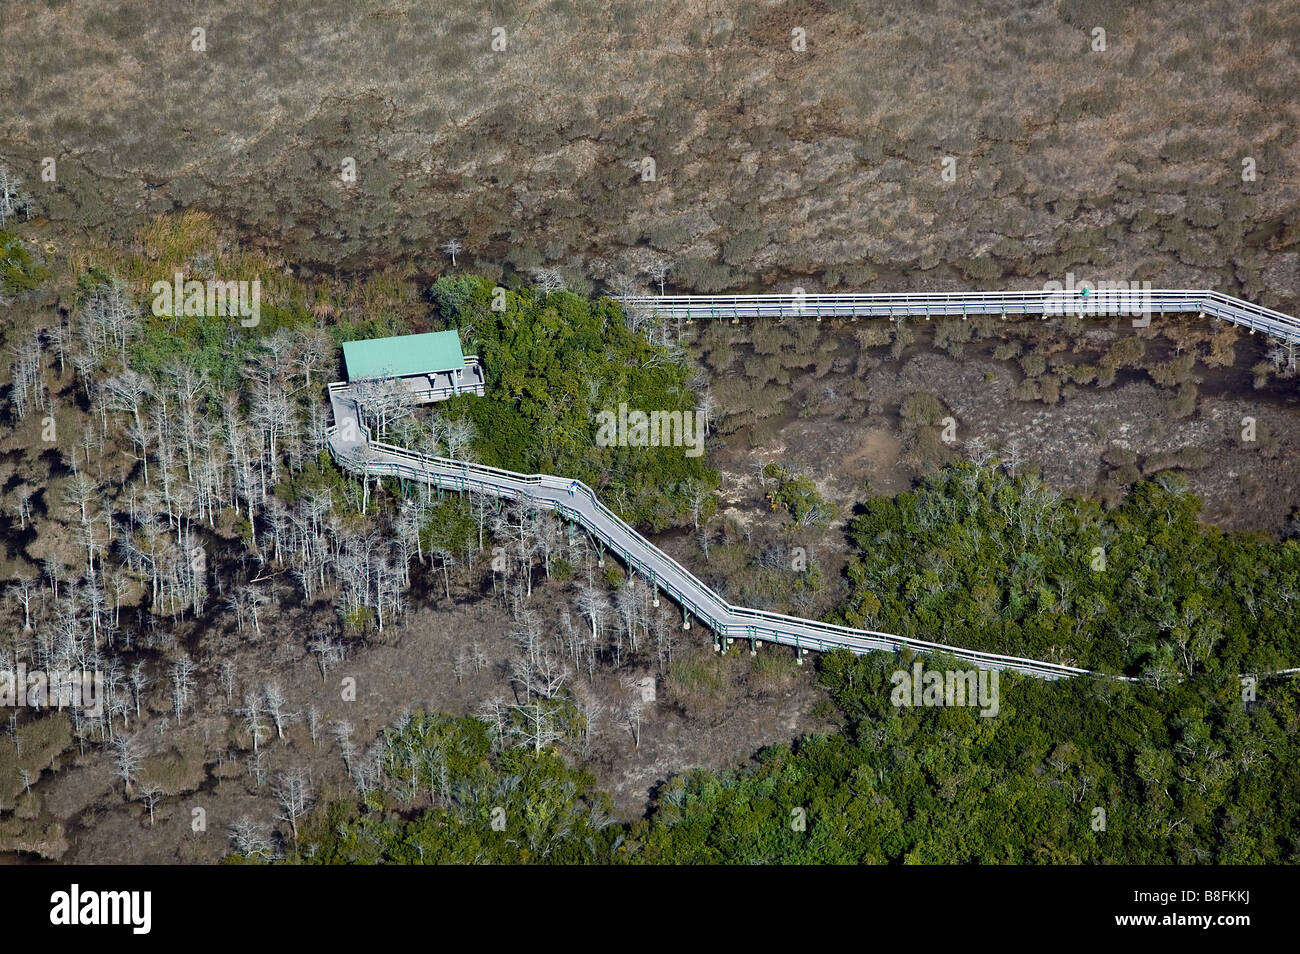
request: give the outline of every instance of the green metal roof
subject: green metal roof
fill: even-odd
[[[376,377],[402,376],[460,369],[465,365],[458,334],[454,329],[438,332],[344,342],[342,346],[349,380]]]

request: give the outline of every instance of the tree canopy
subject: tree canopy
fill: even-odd
[[[532,288],[497,293],[500,310],[493,309],[494,286],[485,279],[463,276],[439,279],[431,293],[442,319],[460,330],[465,353],[477,353],[487,367],[487,397],[464,397],[447,402],[446,414],[470,416],[476,428],[474,448],[481,463],[526,472],[541,472],[577,478],[596,489],[604,501],[627,520],[659,530],[688,518],[690,487],[716,488],[718,475],[699,457],[688,456],[684,447],[600,446],[597,442],[597,413],[618,410],[620,403],[641,411],[694,412],[696,405],[690,385],[692,371],[680,356],[628,328],[620,304],[608,298],[593,300],[565,291],[546,293]]]
[[[1010,477],[996,469],[963,462],[940,471],[915,492],[868,501],[850,531],[859,554],[847,571],[852,591],[842,617],[852,624],[974,649],[1008,653],[1166,680],[1205,669],[1232,674],[1281,668],[1300,657],[1300,636],[1295,632],[1293,605],[1300,596],[1300,540],[1277,541],[1262,534],[1227,533],[1197,521],[1201,503],[1172,471],[1139,484],[1116,510],[1108,512],[1092,500],[1063,497],[1032,476]]]

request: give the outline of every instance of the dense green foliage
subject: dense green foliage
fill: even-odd
[[[1300,698],[1294,678],[1264,684],[1257,703],[1244,704],[1238,680],[1202,678],[1162,689],[1098,679],[1051,682],[1003,676],[1000,684],[1001,712],[986,720],[974,708],[896,707],[890,703],[890,673],[909,662],[880,654],[858,657],[843,652],[822,657],[822,680],[847,716],[844,733],[764,750],[751,767],[736,773],[694,772],[661,788],[649,820],[631,826],[628,850],[641,860],[658,863],[763,862],[848,863],[1291,863],[1300,858],[1300,817],[1291,808],[1300,798],[1296,712]],[[803,813],[805,831],[796,830],[796,809]]]
[[[301,852],[293,859],[325,864],[376,863],[585,863],[610,861],[621,847],[623,828],[611,822],[607,797],[591,791],[591,777],[569,767],[561,757],[547,750],[537,755],[525,749],[494,750],[488,725],[476,719],[431,716],[419,711],[399,727],[386,730],[379,743],[377,757],[379,787],[369,793],[359,811],[345,803],[334,802],[318,815],[316,823],[305,834]],[[423,797],[434,805],[410,820],[404,820],[400,808]]]
[[[0,295],[9,297],[18,295],[35,289],[48,277],[48,269],[34,258],[23,239],[11,231],[0,230]]]
[[[476,428],[475,450],[480,462],[524,472],[541,472],[576,477],[599,491],[602,500],[628,520],[658,529],[686,519],[690,489],[716,487],[718,475],[699,458],[687,456],[683,447],[601,447],[596,442],[598,412],[616,411],[621,403],[643,411],[695,411],[695,401],[688,384],[690,369],[667,350],[628,328],[619,304],[606,298],[593,301],[568,292],[543,293],[528,289],[505,292],[503,310],[492,310],[493,284],[476,277],[440,278],[431,293],[443,319],[460,330],[467,353],[478,353],[486,367],[489,385],[486,398],[464,397],[447,402],[447,414],[469,414]]]
[[[1300,654],[1294,607],[1300,595],[1300,541],[1224,532],[1197,522],[1200,503],[1172,472],[1138,485],[1120,507],[1108,513],[1093,501],[1063,498],[1032,477],[1009,478],[997,470],[964,463],[942,470],[915,492],[870,501],[851,527],[860,555],[847,571],[853,590],[844,616],[849,623],[964,647],[1071,662],[1100,670],[1146,675],[1160,682],[1203,670],[1222,673],[1263,672],[1294,665]]]
[[[331,496],[338,512],[347,514],[351,506],[349,492],[355,490],[344,473],[327,450],[321,450],[314,459],[306,461],[299,471],[291,473],[275,486],[273,491],[276,497],[286,504],[292,504],[308,500],[315,494],[327,494]]]
[[[132,345],[130,356],[132,365],[136,370],[156,376],[169,367],[185,365],[203,373],[222,390],[239,390],[241,367],[257,352],[260,340],[282,329],[294,330],[314,326],[310,313],[298,302],[281,304],[264,301],[260,304],[260,315],[256,326],[244,327],[237,317],[215,314],[192,316],[155,315],[146,308],[139,338]]]
[[[421,530],[421,545],[428,550],[443,550],[458,554],[465,551],[477,551],[478,529],[468,500],[463,494],[451,494],[431,507],[424,526]]]

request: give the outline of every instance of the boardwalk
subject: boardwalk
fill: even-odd
[[[955,316],[1048,316],[1080,314],[1084,317],[1127,317],[1142,325],[1153,314],[1192,314],[1232,322],[1254,333],[1258,331],[1293,345],[1300,341],[1300,319],[1210,290],[1129,290],[1105,288],[1091,291],[1076,289],[1025,291],[917,294],[822,294],[624,297],[617,300],[627,308],[642,309],[685,320],[765,317],[828,318],[921,318]]]
[[[432,457],[374,440],[361,420],[354,391],[343,383],[328,386],[335,422],[327,432],[331,452],[341,467],[361,477],[396,476],[452,491],[474,491],[554,512],[586,529],[598,542],[653,588],[678,603],[688,624],[691,618],[709,627],[722,649],[737,641],[792,646],[800,655],[809,650],[847,649],[854,652],[910,650],[921,653],[943,653],[980,668],[1017,672],[1050,680],[1092,674],[1089,670],[1055,663],[983,652],[732,605],[605,507],[587,485],[564,477],[513,472],[450,459]],[[1039,314],[1048,305],[1040,293],[1009,292],[962,295],[744,296],[624,299],[625,307],[647,307],[682,318],[822,315],[826,317],[904,316],[924,307],[926,314]],[[1152,292],[1164,311],[1203,312],[1293,343],[1300,339],[1300,323],[1289,316],[1212,292]]]

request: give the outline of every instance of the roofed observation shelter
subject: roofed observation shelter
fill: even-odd
[[[398,378],[403,381],[419,401],[439,401],[463,393],[470,393],[482,396],[485,390],[484,370],[477,356],[463,356],[457,330],[445,331],[344,342],[342,346],[349,384],[367,380]]]

